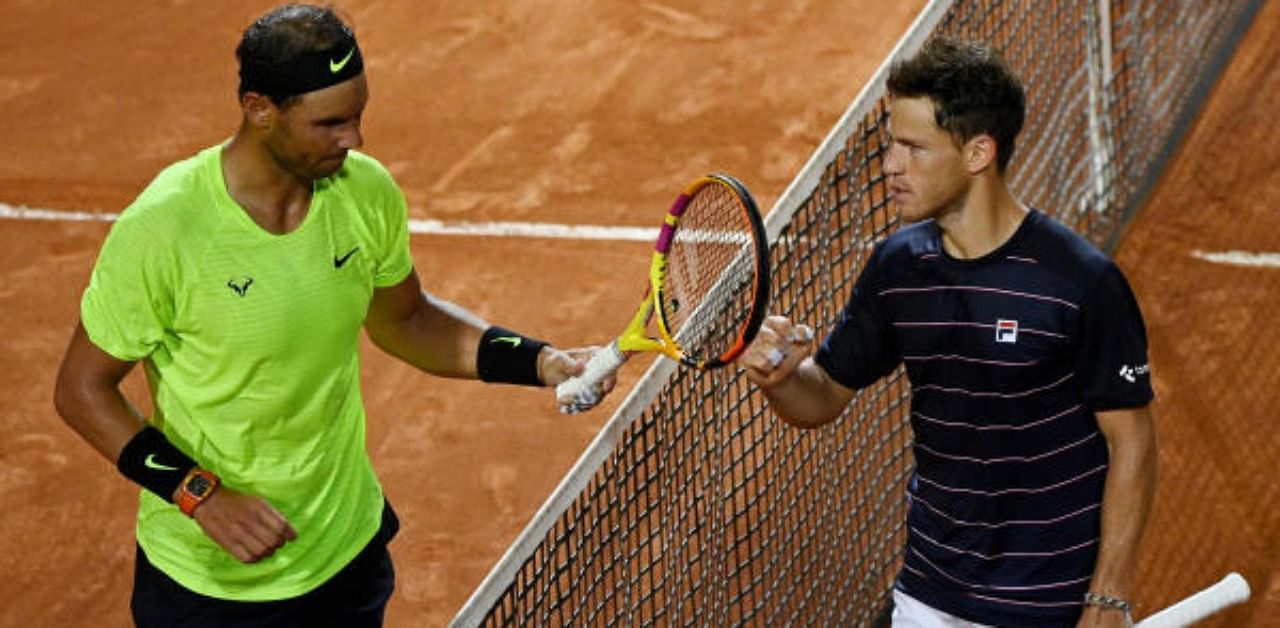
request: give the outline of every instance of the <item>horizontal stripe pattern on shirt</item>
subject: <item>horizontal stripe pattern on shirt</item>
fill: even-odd
[[[913,502],[928,509],[954,526],[969,526],[995,529],[1016,526],[1042,527],[1064,522],[1075,517],[1097,511],[1102,507],[1100,503],[1091,504],[1077,510],[1058,516],[1040,519],[1008,519],[997,522],[971,521],[952,516],[932,504],[916,494],[913,498]]]
[[[995,330],[998,325],[985,323],[962,321],[916,321],[912,322],[896,321],[892,325],[897,328],[913,328],[918,327],[922,328],[939,327],[974,328]],[[1062,340],[1068,336],[1063,334],[1042,330],[1025,327],[1020,327],[1017,333],[1026,333],[1045,336]]]
[[[911,550],[915,557],[933,569],[934,573],[950,581],[976,591],[999,591],[1008,592],[1033,591],[1071,587],[1087,582],[1091,579],[1087,576],[1067,580],[1034,584],[1000,586],[1002,585],[991,585],[967,581],[950,575],[939,569],[917,551]],[[921,572],[917,570],[917,574],[926,575]]]
[[[999,424],[987,422],[961,421],[947,421],[931,417],[918,412],[913,412],[912,416],[919,420],[942,426],[968,429],[978,431],[1019,430],[1026,430],[1041,426],[1075,413],[1084,411],[1084,406],[1077,404],[1061,412],[1039,419],[1034,419],[1026,423],[1018,424]]]
[[[924,452],[936,457],[954,461],[965,462],[986,465],[992,465],[1006,463],[1020,463],[1037,462],[1049,458],[1080,446],[1090,441],[1096,440],[1100,437],[1100,433],[1094,432],[1076,441],[1040,454],[1017,456],[1008,456],[984,459],[978,457],[943,453],[922,444],[916,444],[916,452]]]
[[[954,259],[943,250],[940,227],[933,220],[905,226],[876,246],[815,360],[834,380],[852,388],[864,387],[903,364],[910,383],[915,468],[908,490],[907,550],[897,586],[907,594],[945,612],[989,625],[1054,625],[1074,623],[1095,562],[1100,538],[1102,497],[1110,455],[1092,408],[1100,396],[1125,402],[1142,397],[1118,384],[1110,363],[1098,362],[1097,339],[1104,339],[1128,365],[1146,363],[1139,314],[1133,309],[1105,305],[1130,298],[1111,261],[1080,237],[1037,211],[1030,211],[1007,242],[978,259]]]
[[[1059,298],[1051,296],[992,287],[968,285],[939,285],[921,287],[888,289],[878,292],[880,296],[946,291],[965,292],[978,292],[1009,296],[1018,298],[1039,300],[1059,304],[1075,310],[1080,309],[1078,304]]]
[[[1082,481],[1107,470],[1108,466],[1104,464],[1049,486],[1013,487],[990,490],[984,490],[955,486],[951,486],[930,480],[922,474],[917,472],[919,481],[945,492],[989,497],[1016,494],[1034,494],[1043,493],[1066,487],[1074,483]]]

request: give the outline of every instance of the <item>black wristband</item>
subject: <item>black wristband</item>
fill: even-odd
[[[128,442],[122,451],[116,463],[117,468],[124,476],[169,502],[173,504],[173,496],[180,483],[189,471],[197,466],[195,462],[169,442],[162,432],[149,426],[143,429]]]
[[[482,381],[496,383],[506,383],[533,386],[544,386],[538,375],[538,354],[549,343],[526,337],[501,327],[494,326],[487,329],[482,336],[477,352],[477,372]]]

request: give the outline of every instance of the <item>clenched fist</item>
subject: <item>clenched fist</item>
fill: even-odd
[[[814,332],[808,325],[794,324],[784,316],[767,316],[753,342],[736,362],[741,367],[745,369],[748,380],[763,388],[769,388],[788,378],[805,358],[813,353]]]

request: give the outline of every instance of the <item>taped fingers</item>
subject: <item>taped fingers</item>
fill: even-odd
[[[561,413],[569,415],[577,414],[594,408],[603,398],[603,393],[596,388],[598,387],[592,387],[584,390],[573,396],[559,399]]]
[[[814,337],[813,329],[803,323],[792,328],[786,337],[786,341],[790,346],[807,345],[813,341]],[[781,364],[791,353],[789,346],[771,348],[767,354],[766,357],[771,367],[775,368]]]
[[[569,397],[561,397],[557,399],[561,413],[569,415],[576,414],[590,410],[599,404],[611,391],[616,383],[616,376],[611,375],[604,380]]]
[[[775,367],[775,368],[785,360],[787,353],[776,347],[770,349],[766,356],[766,358],[771,367]]]

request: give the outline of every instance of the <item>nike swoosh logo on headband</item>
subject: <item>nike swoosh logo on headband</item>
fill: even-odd
[[[329,67],[331,73],[335,74],[341,71],[352,58],[356,47],[352,47],[346,55],[339,61],[330,60]]]

